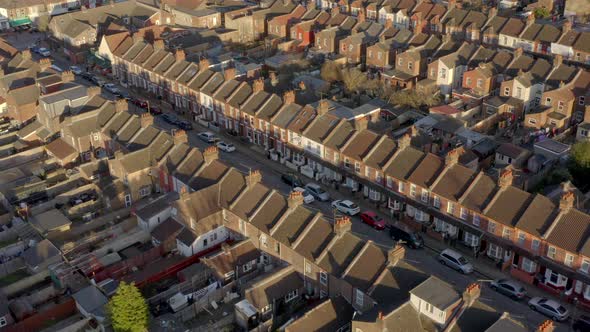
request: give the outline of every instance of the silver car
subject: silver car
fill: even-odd
[[[569,314],[568,310],[559,303],[553,300],[545,298],[538,297],[534,297],[528,302],[529,306],[532,310],[537,311],[549,317],[555,321],[563,321],[569,318]]]
[[[331,198],[330,197],[329,193],[327,192],[317,184],[315,183],[308,183],[305,187],[305,188],[316,200],[321,201],[327,201]]]
[[[473,272],[473,267],[462,255],[455,251],[450,249],[445,249],[439,254],[438,259],[441,264],[448,266],[464,274],[468,274]]]
[[[493,281],[490,285],[492,289],[500,293],[510,297],[515,300],[519,300],[523,299],[526,295],[526,291],[524,287],[518,283],[514,281],[507,279],[498,279]]]

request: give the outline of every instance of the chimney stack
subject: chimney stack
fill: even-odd
[[[502,188],[510,187],[513,183],[513,172],[512,168],[508,167],[501,170],[498,181],[498,185]]]
[[[50,68],[52,63],[51,64],[51,59],[47,58],[43,58],[39,60],[39,64],[41,71],[44,71]]]
[[[75,77],[72,71],[66,70],[61,73],[61,77],[62,83],[66,83],[71,82],[75,80]]]
[[[523,49],[521,47],[517,48],[514,52],[515,58],[516,58],[523,55]]]
[[[457,150],[458,149],[454,149],[450,151],[449,151],[445,157],[445,164],[447,167],[450,166],[457,164],[459,159],[459,154]]]
[[[86,88],[86,94],[90,97],[98,96],[101,92],[101,90],[99,86],[90,86]]]
[[[208,69],[210,65],[210,63],[208,59],[204,58],[200,60],[199,63],[198,68],[199,66],[199,71],[201,72]]]
[[[481,286],[477,283],[471,283],[466,289],[463,293],[462,297],[464,302],[466,306],[470,306],[480,297],[481,291]]]
[[[151,125],[153,125],[154,121],[154,117],[149,113],[142,113],[140,116],[140,123],[142,128],[145,128]]]
[[[378,314],[378,319],[379,321],[383,321],[384,317],[384,315],[382,311],[379,311]]]
[[[339,14],[340,12],[340,7],[338,6],[336,6],[331,9],[331,17],[333,17]]]
[[[456,0],[448,0],[448,10],[454,9],[455,8],[457,4]]]
[[[549,320],[546,320],[538,327],[537,331],[540,332],[553,332],[555,327],[553,321]]]
[[[534,13],[532,13],[527,17],[526,24],[528,26],[532,25],[535,21],[535,17]]]
[[[346,232],[350,232],[351,230],[352,224],[350,218],[347,216],[339,216],[335,218],[334,223],[334,232],[337,236],[341,236],[345,234]]]
[[[365,117],[362,117],[355,119],[353,125],[354,125],[354,129],[358,131],[366,130],[368,127],[369,120]]]
[[[327,113],[330,109],[330,102],[326,99],[321,99],[319,102],[317,109],[318,116],[319,115],[323,115]]]
[[[235,79],[236,75],[236,69],[234,68],[228,68],[224,70],[224,77],[226,81],[232,80]]]
[[[264,80],[263,78],[259,78],[253,82],[253,93],[256,93],[264,90]]]
[[[128,104],[127,100],[123,99],[118,99],[115,103],[115,109],[117,113],[121,112],[125,112],[128,111]],[[95,87],[90,87],[92,88],[88,88],[88,92],[89,96],[90,94],[89,90]],[[98,91],[99,93],[100,91],[100,87],[96,87]]]
[[[302,205],[304,202],[304,198],[302,192],[296,191],[291,191],[288,198],[288,206],[291,210],[297,207]]]
[[[488,17],[491,18],[495,17],[497,14],[497,8],[495,7],[493,7],[489,9],[488,13]]]
[[[28,49],[24,49],[26,50],[21,51],[21,55],[24,60],[30,60],[32,58],[31,51]]]
[[[203,152],[203,157],[204,161],[206,164],[210,164],[213,161],[218,159],[219,158],[219,154],[218,149],[216,146],[208,146]]]
[[[174,143],[175,145],[183,143],[188,143],[188,138],[186,132],[183,130],[179,129],[173,131],[173,135]]]
[[[400,150],[409,147],[411,144],[411,136],[409,133],[405,133],[398,141],[398,145]]]
[[[570,31],[571,31],[572,27],[572,22],[568,20],[565,21],[562,28],[562,33],[564,34]]]
[[[175,53],[176,62],[177,61],[182,61],[186,59],[186,55],[183,49],[177,49]]]
[[[560,200],[559,205],[560,210],[565,211],[567,211],[574,207],[575,196],[573,192],[572,191],[568,191],[563,193]]]
[[[246,180],[247,186],[252,186],[262,181],[262,175],[259,170],[253,170],[246,176]]]
[[[226,242],[224,242],[221,244],[221,248],[224,253],[229,255],[231,253],[231,249],[230,245]]]
[[[286,105],[295,103],[295,93],[293,90],[289,90],[289,91],[284,92],[283,97],[283,103]]]
[[[397,243],[396,244],[396,245],[388,251],[388,265],[392,266],[395,265],[401,260],[405,257],[405,249],[401,244]]]

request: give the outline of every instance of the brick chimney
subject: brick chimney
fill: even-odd
[[[457,3],[457,1],[455,0],[448,0],[448,10],[454,9],[456,7]]]
[[[154,41],[153,46],[154,50],[164,50],[165,48],[164,41],[161,39]]]
[[[450,166],[457,164],[459,159],[459,154],[457,150],[458,149],[454,149],[450,151],[449,151],[445,157],[445,164],[447,167]]]
[[[264,80],[263,78],[259,78],[253,82],[253,93],[256,93],[264,90]]]
[[[199,71],[203,71],[208,69],[210,65],[210,63],[208,59],[204,58],[202,59],[200,59],[198,67],[199,67]]]
[[[384,315],[382,311],[379,311],[378,314],[378,319],[379,321],[383,321],[384,317]]]
[[[226,81],[228,81],[234,79],[235,79],[236,75],[236,69],[234,68],[228,68],[224,70],[224,77]]]
[[[289,90],[289,91],[284,92],[283,97],[283,103],[286,105],[295,103],[295,93],[293,90]]]
[[[523,55],[523,51],[524,52],[522,48],[520,47],[518,48],[514,51],[515,58],[519,57],[519,56]]]
[[[358,14],[357,19],[358,23],[362,23],[366,21],[366,15],[364,9],[361,9]]]
[[[175,53],[176,62],[177,61],[182,61],[186,59],[186,55],[183,49],[177,49]]]
[[[298,191],[293,191],[289,194],[288,201],[288,206],[291,210],[297,207],[302,205],[304,202],[304,198],[302,193]]]
[[[340,7],[338,6],[336,6],[331,9],[331,16],[333,17],[339,14],[340,12]]]
[[[368,127],[369,119],[366,117],[362,117],[355,119],[353,125],[354,125],[354,129],[358,131],[366,130]]]
[[[298,84],[299,89],[303,91],[305,91],[307,87],[304,81],[302,79]]]
[[[141,127],[144,128],[145,128],[151,125],[153,125],[154,121],[154,117],[151,114],[147,113],[143,113],[140,115],[140,119]]]
[[[392,20],[388,19],[386,20],[384,25],[385,29],[388,29],[393,27],[393,23]]]
[[[396,244],[395,246],[388,251],[388,265],[392,266],[396,264],[405,257],[405,250],[404,246],[400,244]]]
[[[540,325],[539,326],[536,331],[541,332],[553,332],[555,328],[554,322],[550,320],[546,320]]]
[[[115,109],[117,113],[122,112],[124,112],[128,111],[128,104],[127,100],[123,99],[118,99],[115,103]],[[98,90],[100,93],[100,87],[96,87]],[[87,89],[89,90],[95,87],[90,87],[92,88]]]
[[[43,58],[39,60],[39,64],[41,71],[43,71],[49,69],[51,66],[51,59],[47,58]]]
[[[527,18],[526,22],[526,26],[528,26],[532,25],[535,21],[535,17],[534,13],[531,13]]]
[[[567,32],[571,31],[572,27],[572,22],[568,20],[565,21],[567,22],[564,22],[562,29],[563,34],[567,33]]]
[[[575,195],[572,191],[568,191],[563,193],[560,200],[559,205],[560,210],[565,211],[569,210],[569,209],[573,208],[575,199]]]
[[[30,60],[32,58],[31,51],[28,49],[21,51],[21,55],[23,59],[28,60]]]
[[[480,297],[481,291],[481,286],[477,283],[473,283],[469,285],[463,293],[462,297],[464,302],[465,302],[465,306],[470,306]]]
[[[101,88],[97,86],[90,86],[92,87],[88,87],[86,92],[89,97],[93,97],[101,94]]]
[[[409,133],[405,133],[398,141],[398,145],[400,150],[409,147],[411,144],[411,136]]]
[[[563,56],[560,54],[556,54],[554,57],[554,61],[553,66],[556,67],[560,66],[563,62]]]
[[[513,183],[513,172],[512,168],[508,167],[502,170],[501,171],[498,180],[498,184],[501,188],[505,188],[511,186]]]
[[[71,82],[75,80],[75,77],[72,71],[66,70],[61,73],[61,77],[62,83],[66,83]]]
[[[173,135],[174,143],[175,145],[183,143],[188,143],[188,137],[185,131],[180,129],[176,130],[174,130]]]
[[[317,109],[318,116],[319,115],[323,115],[327,113],[330,109],[330,103],[329,101],[325,99],[321,99],[319,102]]]
[[[246,176],[246,182],[248,186],[252,186],[262,181],[262,175],[259,170],[254,170],[250,172],[250,174]]]
[[[218,159],[219,158],[219,154],[218,149],[216,146],[208,146],[203,152],[203,158],[206,164],[210,164],[213,161]]]
[[[334,232],[337,236],[341,236],[345,234],[346,232],[350,232],[351,230],[352,224],[350,218],[347,216],[338,216],[334,221]]]

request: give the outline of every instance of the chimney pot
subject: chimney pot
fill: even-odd
[[[283,95],[283,103],[287,105],[287,104],[291,104],[295,103],[295,92],[292,90],[288,90],[290,91],[286,91]]]
[[[459,159],[459,154],[457,150],[458,149],[454,149],[450,151],[449,151],[446,156],[445,159],[445,165],[447,166],[451,166],[457,164]]]
[[[304,202],[304,198],[302,192],[296,191],[291,191],[288,198],[288,206],[291,210],[297,207],[302,205]]]
[[[121,112],[125,112],[128,111],[128,104],[127,100],[123,99],[118,99],[115,104],[115,109],[117,113]],[[100,92],[100,87],[96,87],[98,91]],[[91,89],[90,87],[89,90]]]
[[[254,170],[250,172],[250,174],[246,176],[246,182],[248,186],[252,186],[262,181],[262,175],[259,170]]]
[[[181,61],[185,60],[186,56],[186,55],[184,51],[185,50],[180,49],[176,50],[175,55],[176,61]]]
[[[236,69],[234,68],[228,68],[224,70],[224,77],[226,81],[232,80],[235,79],[236,75]]]
[[[199,63],[198,68],[199,66],[199,71],[203,71],[208,69],[210,65],[210,63],[208,59],[204,58],[200,60]]]
[[[63,72],[62,73],[61,75],[62,83],[66,83],[71,82],[75,80],[75,77],[72,71],[67,70]]]
[[[553,332],[555,327],[553,321],[549,320],[545,320],[538,328],[537,331],[540,332]]]
[[[164,41],[161,39],[154,41],[153,46],[154,49],[157,50],[163,50],[165,49],[164,45]]]
[[[513,183],[513,171],[510,167],[506,167],[508,168],[503,169],[500,173],[498,181],[498,185],[503,188],[505,188],[512,185]]]
[[[345,234],[346,232],[350,232],[351,230],[352,224],[350,218],[347,216],[339,216],[335,218],[334,225],[334,232],[337,236],[341,236]]]
[[[206,164],[210,164],[213,161],[218,159],[219,158],[219,154],[218,149],[216,146],[210,146],[206,148],[203,153],[203,157]]]
[[[153,125],[154,121],[154,119],[152,115],[148,113],[142,113],[140,117],[140,121],[142,129],[143,128],[145,128],[151,125]]]
[[[480,285],[476,283],[471,283],[466,289],[463,294],[463,299],[467,306],[469,306],[473,304],[479,297],[481,293],[481,287]]]
[[[173,132],[173,136],[174,142],[175,145],[183,143],[188,143],[188,138],[186,133],[184,130],[178,129]]]
[[[408,133],[406,133],[399,139],[398,144],[399,148],[402,149],[409,147],[411,143],[411,135]]]
[[[562,194],[559,205],[560,209],[566,211],[574,207],[575,196],[573,192],[571,191],[567,191]]]
[[[397,243],[396,244],[393,248],[389,250],[388,255],[388,264],[390,265],[394,265],[396,264],[405,257],[405,249],[401,244]]]
[[[264,79],[262,78],[258,78],[260,79],[255,80],[253,84],[253,93],[256,93],[264,90]]]

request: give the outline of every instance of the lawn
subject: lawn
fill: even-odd
[[[0,287],[4,287],[29,276],[29,274],[25,269],[21,269],[21,270],[16,271],[3,277],[0,277]]]

